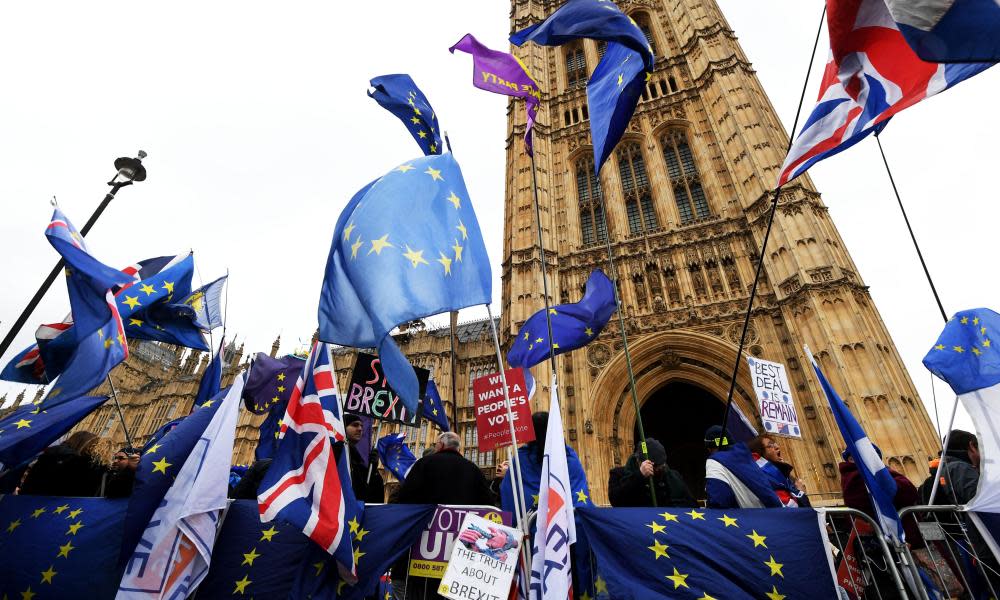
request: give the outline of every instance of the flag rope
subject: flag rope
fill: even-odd
[[[731,413],[736,382],[741,361],[747,333],[765,256],[767,244],[770,236],[782,186],[778,185],[774,190],[769,213],[767,226],[761,246],[757,265],[744,320],[727,397],[726,406],[721,425],[723,439],[727,434],[726,426]],[[789,135],[786,154],[791,150],[800,118],[809,80],[827,12],[826,3],[824,2],[822,11],[800,96],[793,125]]]

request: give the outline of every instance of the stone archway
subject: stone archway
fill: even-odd
[[[640,407],[668,385],[681,383],[694,386],[723,403],[727,396],[737,346],[729,341],[701,332],[686,330],[676,330],[645,336],[629,346]],[[607,473],[613,467],[623,465],[634,448],[635,438],[636,411],[632,400],[625,354],[619,348],[605,366],[592,387],[593,425],[597,440],[597,456],[588,456],[586,468],[591,489],[598,502],[606,502]],[[734,400],[747,417],[758,422],[748,367],[744,358],[740,361]],[[701,490],[692,490],[697,496]]]

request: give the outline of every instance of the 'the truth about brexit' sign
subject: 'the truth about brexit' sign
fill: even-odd
[[[417,542],[410,549],[409,575],[439,579],[443,577],[452,553],[454,543],[459,534],[467,514],[475,514],[495,524],[512,525],[512,514],[489,507],[462,506],[452,505],[438,505],[433,518]]]
[[[415,427],[419,422],[419,415],[406,410],[402,402],[387,382],[378,357],[359,351],[345,400],[345,412]],[[420,398],[424,397],[429,376],[429,370],[413,367],[419,383]]]
[[[758,402],[758,407],[766,433],[801,438],[801,432],[784,364],[748,357],[751,378]]]

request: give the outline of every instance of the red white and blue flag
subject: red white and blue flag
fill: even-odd
[[[922,61],[907,43],[889,12],[884,0],[827,0],[831,53],[821,84],[818,102],[789,151],[778,177],[779,187],[799,176],[815,163],[849,148],[871,133],[879,131],[892,116],[924,99],[939,93],[988,68],[993,63],[939,64]]]
[[[348,450],[342,445],[335,451],[335,445],[344,443],[346,436],[340,395],[337,388],[331,350],[329,344],[316,342],[312,349],[300,379],[288,402],[288,407],[283,420],[282,437],[271,465],[259,488],[258,503],[262,523],[278,518],[300,528],[309,537],[338,561],[342,577],[349,581],[356,580],[356,570],[350,532],[344,532],[348,526],[355,527],[360,523],[361,511],[351,487]]]

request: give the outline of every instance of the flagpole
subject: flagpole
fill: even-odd
[[[457,428],[458,419],[457,414],[457,361],[456,338],[458,311],[451,311],[450,316],[450,351],[451,373],[450,371],[451,383],[452,417],[452,427]]]
[[[118,398],[115,386],[109,372],[107,375],[107,380],[111,390],[113,399],[118,413],[128,446],[132,449],[136,448],[134,445],[127,426],[125,420],[121,405]]]
[[[749,297],[737,353],[735,359],[724,414],[721,425],[723,439],[727,434],[727,422],[732,409],[733,399],[738,372],[741,362],[751,315],[766,252],[767,244],[770,236],[782,186],[778,185],[774,190],[769,213],[767,226],[760,250],[754,278]],[[824,3],[811,54],[803,84],[793,126],[789,134],[786,151],[786,155],[791,149],[800,118],[808,83],[826,15],[826,4]]]
[[[550,366],[553,377],[557,377],[557,372],[555,360],[553,333],[551,319],[551,308],[547,272],[547,261],[543,241],[542,229],[535,160],[533,151],[529,150],[528,154],[530,159],[534,209],[536,217],[536,224],[538,243],[540,252],[541,270],[545,311],[545,317],[547,328]]]
[[[374,452],[377,442],[380,437],[383,421],[384,420],[379,419],[375,434],[372,439],[372,449],[369,454],[368,468],[368,472],[366,480],[366,485],[370,482],[373,471],[373,467],[374,463],[371,459],[371,452]]]

